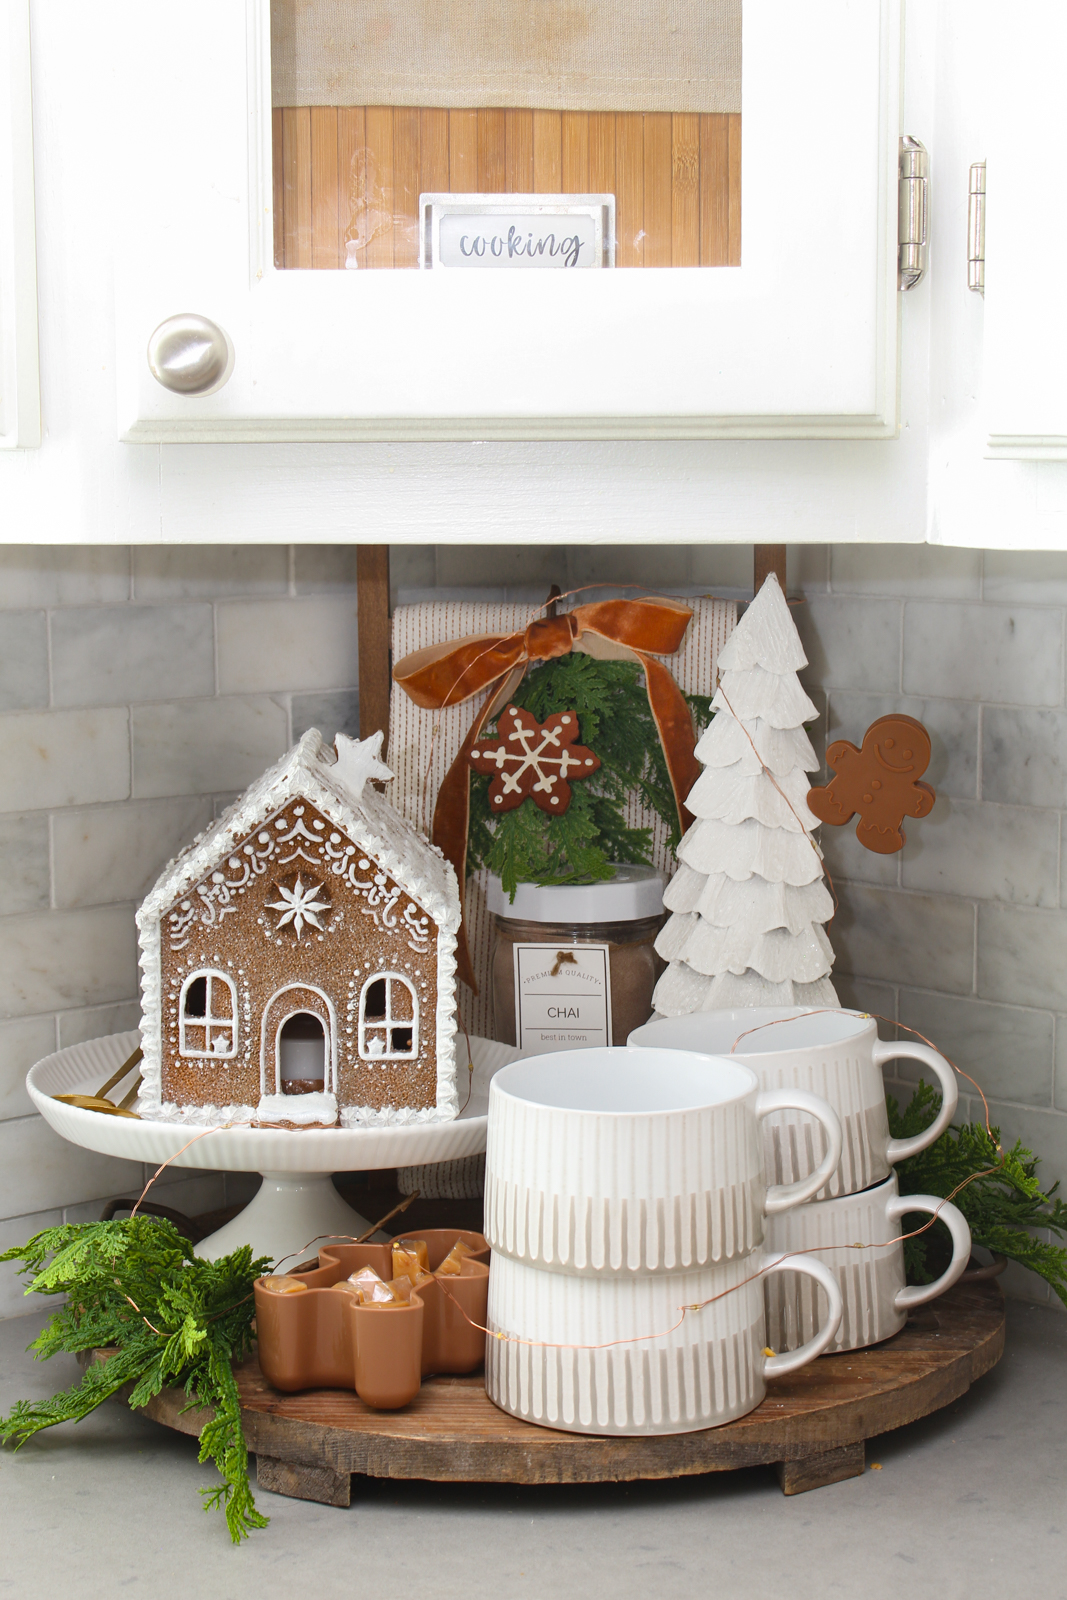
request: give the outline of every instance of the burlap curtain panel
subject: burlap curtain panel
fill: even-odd
[[[380,105],[454,108],[505,107],[576,111],[727,113],[741,110],[741,0],[271,0],[273,103],[277,105]]]

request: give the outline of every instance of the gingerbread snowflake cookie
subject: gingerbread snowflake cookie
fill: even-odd
[[[935,802],[935,789],[918,780],[930,761],[931,747],[929,736],[923,724],[906,715],[890,715],[875,720],[866,731],[860,748],[843,739],[828,746],[826,763],[837,774],[827,785],[812,788],[807,795],[808,808],[824,823],[843,825],[859,814],[856,836],[866,848],[876,853],[891,854],[902,849],[906,839],[901,827],[904,816],[920,818],[929,814]]]
[[[509,705],[498,719],[498,743],[479,740],[470,752],[469,761],[476,772],[492,776],[489,792],[490,808],[498,813],[517,808],[527,797],[548,814],[562,814],[570,806],[572,781],[594,775],[602,762],[591,750],[574,742],[578,736],[578,719],[575,711],[554,713],[541,724],[528,712]]]

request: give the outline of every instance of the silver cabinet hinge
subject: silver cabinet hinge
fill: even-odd
[[[898,285],[901,290],[910,290],[924,277],[927,264],[927,212],[928,154],[923,144],[909,135],[900,138],[898,213]]]
[[[982,161],[972,164],[969,171],[968,222],[968,288],[983,295],[985,290],[985,224],[986,202],[986,163]]]

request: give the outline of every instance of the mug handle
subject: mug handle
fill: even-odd
[[[805,1090],[792,1088],[765,1092],[758,1095],[755,1106],[756,1117],[760,1120],[772,1112],[789,1109],[802,1111],[816,1118],[826,1131],[828,1148],[819,1166],[807,1177],[789,1185],[769,1185],[763,1209],[769,1214],[787,1210],[809,1199],[828,1182],[839,1165],[842,1151],[842,1128],[837,1114],[825,1100]]]
[[[894,1196],[887,1202],[886,1215],[889,1221],[896,1221],[909,1212],[919,1211],[937,1215],[948,1227],[952,1238],[953,1252],[949,1268],[932,1284],[906,1287],[897,1292],[894,1301],[894,1309],[903,1311],[923,1305],[941,1295],[961,1277],[969,1262],[972,1240],[968,1223],[954,1204],[930,1195],[911,1194],[904,1196]]]
[[[886,1150],[886,1160],[892,1165],[925,1149],[937,1139],[949,1125],[957,1107],[958,1097],[958,1086],[954,1070],[949,1063],[939,1052],[925,1045],[902,1042],[898,1043],[877,1041],[873,1050],[874,1063],[879,1067],[894,1059],[916,1060],[928,1066],[940,1083],[942,1095],[942,1106],[934,1122],[920,1134],[912,1138],[891,1140]]]
[[[836,1275],[827,1265],[804,1254],[781,1257],[766,1269],[767,1275],[783,1272],[797,1272],[811,1276],[825,1291],[829,1300],[829,1312],[826,1320],[814,1336],[794,1351],[766,1357],[762,1372],[765,1378],[781,1376],[793,1372],[816,1358],[833,1342],[842,1321],[844,1306],[842,1291]]]

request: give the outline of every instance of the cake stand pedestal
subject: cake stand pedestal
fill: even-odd
[[[240,1215],[196,1246],[199,1254],[213,1259],[245,1244],[288,1268],[316,1257],[320,1241],[358,1237],[373,1225],[343,1201],[331,1183],[331,1173],[422,1165],[477,1155],[485,1151],[489,1081],[495,1071],[521,1054],[516,1048],[476,1038],[470,1039],[474,1071],[466,1106],[454,1121],[349,1129],[201,1128],[196,1125],[117,1117],[69,1105],[52,1098],[58,1093],[92,1094],[130,1055],[140,1040],[136,1031],[108,1036],[70,1047],[39,1061],[27,1075],[27,1087],[34,1104],[55,1131],[73,1143],[98,1152],[155,1166],[259,1172],[264,1180],[258,1193]],[[465,1092],[460,1071],[460,1099]]]

